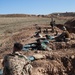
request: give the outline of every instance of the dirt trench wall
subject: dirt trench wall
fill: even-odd
[[[63,53],[60,52],[56,52],[51,54],[46,54],[46,58],[44,59],[39,60],[35,60],[32,64],[33,66],[33,70],[34,70],[32,75],[75,75],[75,55],[69,54],[71,55],[66,55],[68,54],[63,52]]]
[[[71,28],[66,26],[67,30],[71,33],[75,33],[75,28],[71,27]]]
[[[75,48],[75,44],[74,40],[70,40],[72,41],[64,42],[51,42],[50,41],[49,46],[52,50],[56,50],[65,49],[70,49]],[[73,37],[73,39],[74,39],[74,38]]]
[[[75,18],[68,20],[65,24],[65,25],[67,29],[70,33],[75,33]]]

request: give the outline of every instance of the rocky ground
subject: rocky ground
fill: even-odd
[[[68,42],[67,43],[63,42],[57,42],[51,41],[49,45],[53,50],[49,51],[45,50],[46,51],[40,50],[33,50],[23,51],[23,55],[24,54],[27,56],[32,56],[36,54],[36,55],[39,54],[39,55],[38,59],[36,59],[33,61],[31,63],[33,67],[32,75],[75,75],[75,34],[71,32],[70,35],[71,40]],[[35,40],[38,38],[34,37],[33,37],[36,31],[37,31],[36,27],[36,25],[34,25],[30,26],[32,27],[27,27],[22,29],[18,32],[17,33],[13,33],[12,36],[11,36],[6,39],[2,41],[4,42],[0,47],[0,59],[2,62],[3,57],[7,54],[12,52],[13,43],[18,42],[22,43],[24,45],[30,43],[36,42]],[[49,25],[43,24],[39,24],[41,25],[37,25],[38,26],[40,26],[42,28],[42,33],[40,33],[44,36],[43,37],[47,34],[44,33],[43,32],[45,29],[45,27],[48,27],[49,28]],[[59,34],[63,32],[62,31],[60,24],[59,26],[55,27],[55,30],[58,30]],[[48,34],[51,35],[55,35],[55,33],[53,33],[52,34],[51,29],[49,29],[49,32]],[[0,63],[0,67],[2,68],[1,61]],[[40,60],[40,56],[41,54],[42,58]]]

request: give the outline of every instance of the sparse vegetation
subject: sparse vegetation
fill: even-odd
[[[18,31],[20,29],[30,25],[37,24],[49,24],[50,22],[50,18],[46,18],[36,17],[0,17],[0,34],[3,34],[6,30],[10,31],[8,30],[12,30],[12,32]],[[64,23],[64,20],[60,20],[60,22],[58,19],[54,19],[56,20],[56,23]]]
[[[0,17],[0,54],[1,52],[0,56],[1,60],[5,55],[6,54],[7,54],[11,52],[12,52],[12,47],[14,42],[20,42],[24,45],[26,44],[36,42],[34,41],[38,38],[32,37],[35,33],[36,31],[36,25],[40,26],[42,29],[43,32],[44,28],[46,28],[47,25],[49,29],[50,27],[50,25],[49,24],[51,19],[48,17],[49,18],[45,17],[43,16],[45,15],[41,15],[44,17],[29,16],[25,17]],[[51,41],[49,45],[51,45],[49,46],[53,49],[50,53],[50,51],[32,50],[25,52],[23,50],[23,54],[24,54],[28,56],[32,56],[32,55],[37,53],[38,54],[44,54],[45,56],[45,58],[33,61],[31,64],[33,65],[33,69],[35,72],[34,71],[32,75],[51,75],[49,74],[54,75],[72,75],[72,73],[75,74],[75,69],[74,65],[75,61],[75,39],[71,39],[73,40],[67,43],[63,42],[62,43],[56,42]],[[62,32],[61,26],[67,21],[66,17],[65,19],[61,17],[55,17],[52,19],[54,19],[56,23],[59,27],[56,26],[56,31],[57,29],[59,33],[63,33]],[[71,33],[72,38],[75,38],[74,36],[75,36],[74,32],[72,35]],[[55,35],[54,34],[49,31],[50,36],[51,35]],[[66,64],[68,66],[65,66],[65,62]],[[41,33],[44,35],[46,34]],[[58,25],[62,25],[60,26]],[[1,66],[1,62],[0,64]]]

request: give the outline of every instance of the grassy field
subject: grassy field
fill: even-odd
[[[19,30],[20,29],[24,28],[24,27],[36,24],[49,24],[50,22],[50,18],[46,18],[32,17],[11,17],[13,18],[9,17],[0,17],[0,34],[3,34],[7,32],[7,33],[11,33]],[[66,21],[60,20],[55,19],[56,23],[64,23]]]

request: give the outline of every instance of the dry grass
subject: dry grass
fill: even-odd
[[[35,24],[40,24],[38,25],[42,27],[43,25],[43,24],[48,26],[50,22],[50,18],[33,17],[21,17],[3,18],[1,16],[0,21],[0,58],[2,58],[7,54],[12,52],[13,44],[13,43],[17,41],[22,43],[24,45],[29,43],[33,43],[31,42],[35,41],[35,37],[33,38],[30,37],[33,35],[35,34],[33,33],[37,30],[36,29],[35,27],[31,27]],[[75,75],[75,69],[74,65],[75,61],[75,58],[72,57],[75,57],[75,49],[73,50],[72,48],[68,49],[64,47],[61,48],[64,48],[59,50],[57,49],[50,52],[48,51],[39,51],[39,49],[37,53],[44,54],[45,56],[45,58],[44,59],[36,60],[32,62],[33,68],[33,74],[31,75],[37,75],[35,74],[39,75],[70,75],[74,74]],[[33,56],[31,55],[36,54],[35,50],[31,50],[33,51],[24,52],[23,50],[23,54],[27,55],[28,56]],[[56,22],[56,23],[60,24],[64,24],[64,23],[66,20],[54,18]],[[51,47],[55,47],[53,42],[52,41],[53,46]],[[62,47],[63,46],[66,45],[61,43]],[[22,30],[23,27],[24,29],[23,31],[20,31],[20,29]],[[65,58],[67,62],[66,64],[65,62]],[[69,46],[69,45],[67,42],[66,44]],[[54,33],[50,33],[48,34],[52,34]],[[58,46],[61,46],[58,44],[57,42]],[[65,68],[65,64],[67,65]],[[69,72],[73,72],[71,73],[69,74]],[[59,31],[61,31],[60,28]],[[73,42],[74,44],[74,39]],[[51,46],[51,41],[50,44]],[[4,37],[4,41],[3,39]],[[1,68],[1,64],[0,66]],[[13,33],[15,34],[12,34]]]
[[[0,40],[4,37],[2,36],[10,35],[10,37],[12,33],[16,32],[21,29],[31,25],[38,24],[49,24],[51,19],[49,18],[35,17],[0,17]],[[62,24],[66,21],[62,20],[59,21],[59,19],[56,19],[54,18],[56,22],[57,23],[61,23],[59,24],[63,23]]]
[[[5,31],[8,30],[17,31],[17,29],[20,29],[25,27],[26,26],[36,24],[49,24],[50,20],[50,18],[46,18],[32,17],[15,17],[9,18],[11,17],[5,18],[0,17],[0,34]],[[56,19],[55,18],[56,22],[58,22],[62,23],[64,21],[62,20],[59,21]]]

